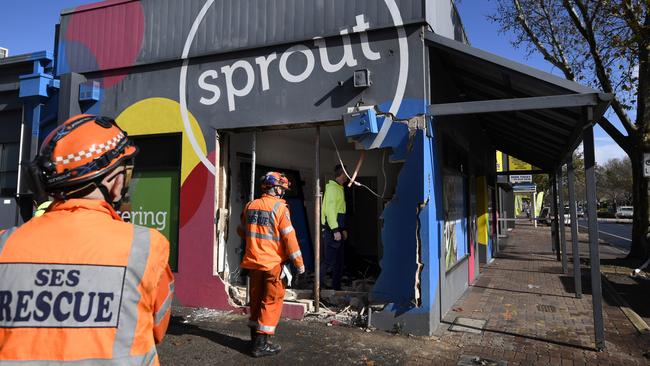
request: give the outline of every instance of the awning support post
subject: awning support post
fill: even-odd
[[[572,252],[573,261],[574,283],[575,295],[579,300],[582,296],[581,277],[579,245],[578,227],[576,207],[575,180],[575,175],[573,163],[573,154],[567,162],[567,172],[569,199],[571,226]]]
[[[534,193],[533,191],[532,198],[532,212],[531,216],[533,220],[534,227],[537,228],[536,205],[537,207],[536,199],[537,193],[536,188]]]
[[[317,126],[315,135],[314,180],[314,251],[314,266],[315,270],[314,275],[314,300],[315,312],[318,313],[320,309],[320,244],[321,224],[320,205],[321,201],[320,184],[320,126]]]
[[[605,348],[604,337],[604,328],[602,312],[602,294],[599,251],[598,242],[598,230],[596,200],[595,173],[595,160],[593,130],[593,126],[588,126],[583,133],[583,141],[586,187],[586,193],[589,239],[590,265],[592,296],[595,338],[595,345],[598,350],[602,350]],[[584,110],[590,120],[593,113],[592,109],[590,108]]]
[[[556,178],[558,176],[555,174],[550,174],[550,182],[552,193],[551,211],[552,213],[552,229],[551,227],[552,235],[552,239],[553,251],[556,255],[557,262],[561,260],[560,256],[558,230],[558,202]]]
[[[254,131],[252,132],[251,151],[251,168],[250,185],[249,202],[254,200],[255,185],[256,181],[255,177],[256,173],[255,171],[256,163],[256,132]],[[247,276],[246,281],[246,303],[249,304],[250,302],[250,276]]]
[[[568,273],[568,265],[567,250],[565,230],[565,219],[564,202],[563,181],[563,177],[562,166],[560,166],[557,171],[556,177],[557,175],[556,181],[558,189],[559,207],[559,214],[560,220],[558,226],[559,232],[559,236],[561,255],[563,273],[566,274]]]

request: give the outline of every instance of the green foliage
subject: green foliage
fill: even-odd
[[[623,205],[630,205],[632,202],[632,166],[629,158],[626,157],[621,159],[611,159],[602,166],[596,166],[595,172],[596,174],[596,181],[598,200],[612,202],[614,206]]]
[[[630,256],[642,258],[650,254],[650,240],[645,240],[650,228],[648,183],[640,174],[628,175],[628,166],[634,165],[636,171],[642,170],[640,156],[650,151],[650,70],[650,0],[496,0],[497,11],[488,18],[499,24],[501,32],[515,35],[512,43],[516,48],[523,47],[531,54],[537,52],[564,74],[567,79],[590,85],[595,88],[614,95],[610,106],[625,130],[624,134],[604,116],[598,122],[603,128],[633,160],[609,162],[597,170],[600,199],[608,199],[614,202],[626,202],[630,200],[630,192],[635,192],[632,196],[636,207]],[[576,189],[583,185],[577,182]],[[576,173],[583,171],[576,167]]]

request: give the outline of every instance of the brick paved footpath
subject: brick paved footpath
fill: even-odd
[[[487,320],[486,331],[481,335],[443,331],[439,333],[448,342],[450,337],[463,345],[463,353],[477,354],[499,360],[508,360],[510,364],[533,365],[592,365],[596,364],[617,365],[650,365],[650,360],[644,357],[644,353],[650,351],[650,336],[638,334],[632,324],[607,295],[603,302],[606,349],[602,352],[594,352],[594,334],[589,267],[582,266],[583,297],[577,300],[574,295],[570,229],[566,230],[569,259],[569,273],[563,276],[561,264],[551,250],[550,229],[546,227],[535,228],[531,225],[518,225],[501,248],[501,255],[483,270],[480,277],[459,300],[444,318],[449,322],[458,316]],[[599,247],[601,259],[621,257],[621,251],[602,243]],[[587,234],[579,234],[582,263],[589,257]]]
[[[213,364],[232,365],[253,364],[368,365],[456,365],[463,354],[506,362],[510,365],[650,365],[650,360],[643,354],[650,351],[650,335],[639,335],[618,307],[611,305],[608,297],[603,301],[606,347],[604,352],[593,351],[594,338],[588,268],[583,269],[583,298],[574,298],[572,272],[565,276],[551,249],[549,228],[518,225],[502,248],[500,256],[482,270],[480,277],[456,303],[444,319],[444,323],[432,337],[411,337],[407,335],[395,335],[381,331],[365,332],[358,328],[338,326],[329,327],[322,323],[306,321],[282,321],[275,339],[285,350],[274,358],[254,359],[247,355],[248,335],[245,318],[239,315],[212,313],[198,317],[189,316],[191,309],[177,308],[166,339],[158,348],[162,365],[200,365]],[[487,320],[483,334],[449,331],[449,325],[457,316]],[[622,254],[607,245],[600,245],[601,259],[613,258]],[[589,257],[586,235],[580,233],[582,258]]]

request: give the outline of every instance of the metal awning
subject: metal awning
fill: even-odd
[[[471,115],[469,119],[479,124],[483,133],[488,135],[495,148],[545,170],[551,178],[552,196],[552,241],[557,260],[562,262],[563,274],[568,275],[568,260],[564,224],[564,214],[558,214],[564,205],[562,182],[562,166],[567,162],[568,182],[570,195],[569,202],[575,202],[575,194],[571,154],[584,138],[584,154],[587,208],[589,235],[589,250],[595,342],[596,349],[601,350],[605,347],[601,281],[596,212],[595,167],[593,124],[600,119],[610,104],[612,96],[469,46],[428,32],[425,37],[429,47],[432,65],[445,72],[441,75],[432,74],[432,78],[446,79],[449,90],[432,89],[433,104],[429,106],[429,114],[441,121],[459,115]],[[578,299],[582,296],[577,230],[577,217],[574,204],[570,204],[572,237],[575,293]],[[440,83],[432,85],[438,87]]]
[[[496,149],[521,159],[547,171],[552,171],[565,162],[582,140],[582,131],[600,118],[609,106],[612,96],[599,91],[478,49],[456,41],[428,32],[425,37],[429,49],[441,63],[455,87],[453,93],[434,101],[428,112],[435,118],[442,120],[447,116],[472,115],[474,119],[490,137]],[[436,75],[432,73],[433,80]]]

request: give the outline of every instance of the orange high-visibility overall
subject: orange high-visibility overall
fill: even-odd
[[[65,365],[69,361],[75,365],[159,365],[155,344],[161,341],[168,327],[174,285],[172,273],[168,265],[169,244],[165,237],[157,231],[123,222],[106,201],[79,199],[71,199],[66,201],[55,201],[44,215],[32,219],[20,227],[0,232],[0,364],[40,364]]]
[[[258,333],[274,334],[281,315],[285,290],[285,286],[280,277],[282,263],[290,259],[298,269],[304,266],[295,231],[291,223],[288,206],[284,200],[265,194],[261,198],[250,202],[246,207],[242,215],[242,224],[237,232],[246,240],[246,251],[240,267],[250,269],[250,326],[256,329]]]

